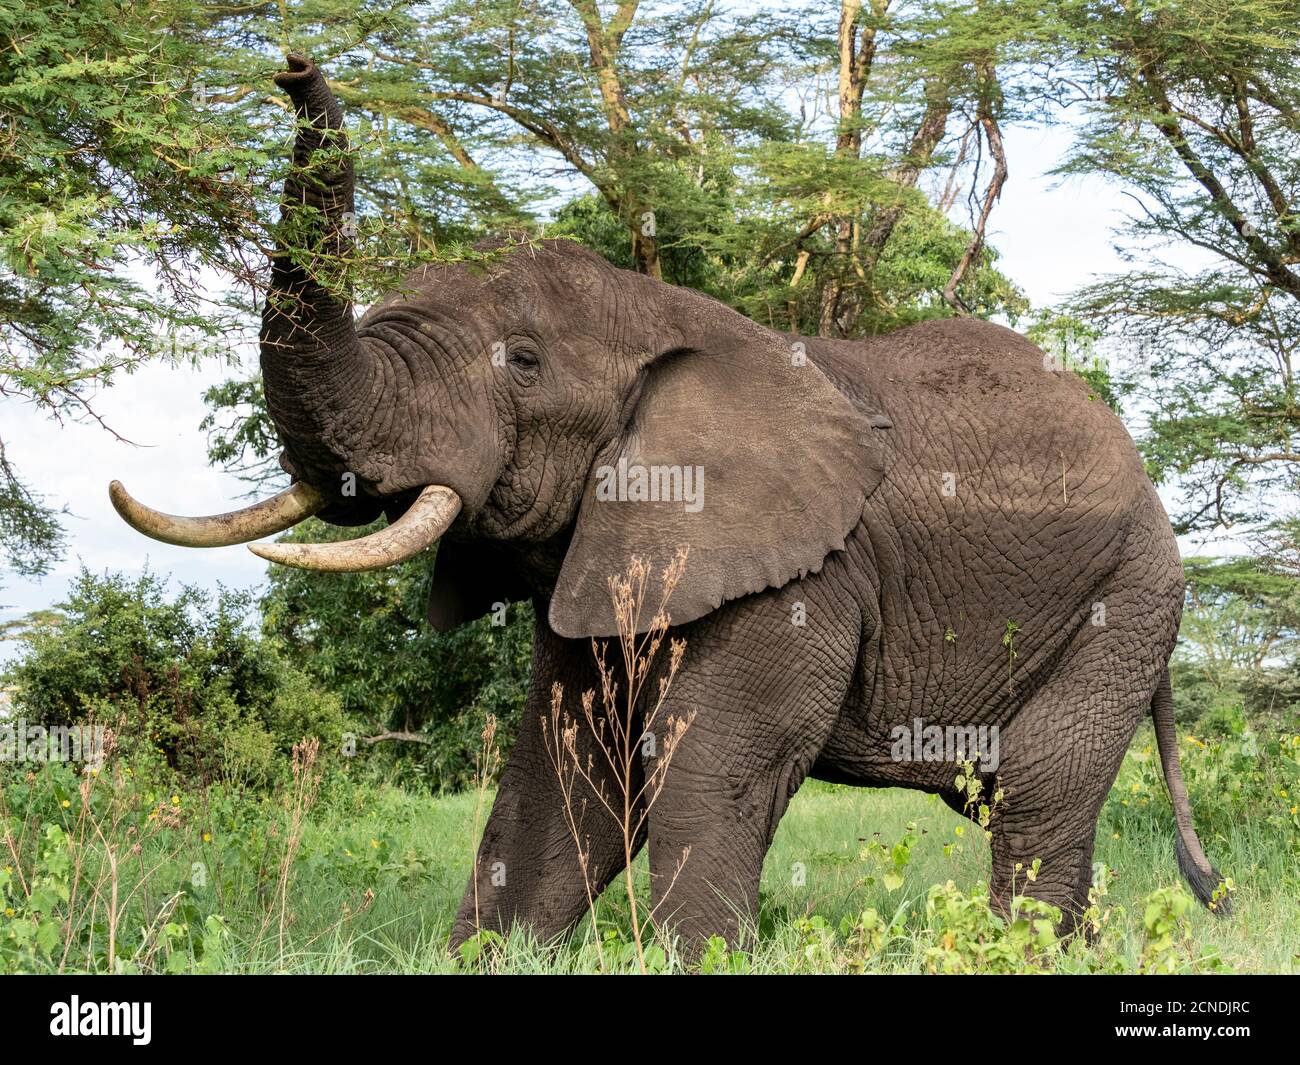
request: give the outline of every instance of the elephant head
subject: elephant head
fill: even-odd
[[[412,557],[444,535],[431,592],[430,619],[441,629],[486,612],[494,600],[533,592],[550,599],[549,624],[562,636],[609,635],[616,631],[607,582],[634,555],[663,559],[688,544],[691,558],[673,599],[673,623],[690,622],[729,600],[814,572],[862,520],[865,499],[883,474],[879,434],[790,338],[763,328],[709,298],[622,270],[568,240],[497,240],[484,266],[422,266],[356,322],[348,295],[335,291],[286,239],[274,256],[261,333],[261,364],[268,407],[283,440],[282,464],[294,481],[286,493],[244,511],[212,518],[178,519],[141,507],[115,482],[110,492],[121,515],[142,533],[174,543],[210,547],[246,542],[284,529],[313,513],[338,524],[364,524],[386,511],[392,523],[380,533],[336,544],[260,544],[251,549],[274,562],[331,571],[374,568]],[[282,206],[282,231],[325,262],[348,253],[354,179],[339,106],[314,64],[294,56],[275,80],[294,101],[300,125]]]

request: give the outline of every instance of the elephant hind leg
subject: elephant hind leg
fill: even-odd
[[[1004,911],[1014,895],[1029,895],[1058,907],[1070,924],[1088,905],[1097,819],[1135,731],[1146,712],[1156,680],[1154,668],[1125,668],[1120,659],[1101,650],[1110,640],[1103,635],[1072,654],[1002,732],[1000,744],[1001,764],[996,775],[1004,796],[992,819],[992,896]],[[1040,863],[1033,880],[1029,879],[1036,859]]]
[[[1032,895],[1077,916],[1087,907],[1097,820],[1136,729],[1149,713],[1152,699],[1176,642],[1183,593],[1182,572],[1168,527],[1153,522],[1131,534],[1127,555],[1096,595],[1052,673],[1001,731],[999,776],[1005,802],[992,821],[992,890],[1004,907],[1014,893]],[[1026,876],[1036,858],[1042,863],[1032,883]]]

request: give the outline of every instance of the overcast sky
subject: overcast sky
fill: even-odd
[[[92,571],[117,570],[138,575],[145,567],[203,587],[250,587],[262,583],[266,565],[242,547],[208,550],[181,549],[148,540],[124,526],[107,501],[107,484],[119,478],[136,497],[162,510],[193,514],[218,512],[239,505],[247,486],[232,476],[210,468],[206,460],[204,434],[197,429],[205,412],[200,398],[205,388],[233,374],[229,368],[212,363],[199,370],[156,365],[143,369],[95,397],[94,406],[109,424],[142,447],[119,442],[96,424],[54,423],[25,403],[0,398],[0,424],[8,455],[22,476],[54,506],[67,506],[68,554],[45,579],[37,581],[0,574],[0,621],[58,602],[83,561]],[[1123,216],[1124,200],[1118,189],[1097,179],[1073,179],[1059,187],[1048,175],[1068,147],[1068,130],[1012,128],[1005,138],[1011,174],[992,220],[990,240],[1002,255],[1001,268],[1024,289],[1036,306],[1049,305],[1097,277],[1124,269],[1112,245],[1112,233]],[[1184,553],[1206,553],[1205,541],[1184,541]],[[256,351],[251,345],[240,353],[249,367],[256,364]],[[0,661],[12,656],[14,644],[0,643]],[[1219,541],[1219,549],[1232,548],[1232,541]]]

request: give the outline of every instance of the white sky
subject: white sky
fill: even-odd
[[[215,589],[218,583],[241,588],[261,584],[266,564],[241,547],[209,550],[181,549],[148,540],[128,528],[113,511],[106,496],[109,480],[119,478],[136,497],[163,510],[193,514],[215,513],[240,505],[247,486],[236,478],[208,467],[200,422],[205,412],[200,398],[205,388],[236,373],[215,361],[197,371],[156,364],[124,378],[94,399],[95,408],[118,431],[144,447],[118,442],[96,424],[55,423],[16,399],[0,399],[0,423],[8,454],[22,476],[54,506],[67,506],[68,555],[44,580],[25,580],[8,573],[0,575],[0,621],[58,602],[83,561],[92,571],[118,570],[137,575],[146,567],[184,582]],[[1006,140],[1010,177],[991,223],[990,242],[1002,253],[1001,268],[1023,287],[1036,306],[1050,305],[1096,277],[1125,268],[1112,245],[1112,232],[1123,217],[1124,201],[1118,189],[1098,179],[1074,179],[1057,187],[1048,175],[1068,147],[1068,129],[1009,128]],[[1184,553],[1212,553],[1216,545],[1183,540]],[[241,353],[247,366],[256,366],[255,347],[249,343]],[[14,643],[0,643],[0,663],[14,654]],[[1235,545],[1225,539],[1217,549],[1230,551]]]

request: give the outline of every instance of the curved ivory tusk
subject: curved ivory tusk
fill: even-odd
[[[197,518],[165,514],[144,506],[132,498],[121,483],[115,480],[108,486],[112,504],[124,521],[142,534],[163,542],[180,546],[209,548],[240,544],[286,530],[314,514],[326,504],[325,497],[305,483],[297,483],[273,497],[237,511]]]
[[[250,550],[260,557],[273,562],[304,569],[333,572],[353,572],[379,569],[410,559],[440,538],[461,510],[461,499],[455,491],[444,486],[432,485],[424,488],[409,509],[396,521],[386,528],[364,537],[334,543],[314,544],[279,543],[250,545]]]

